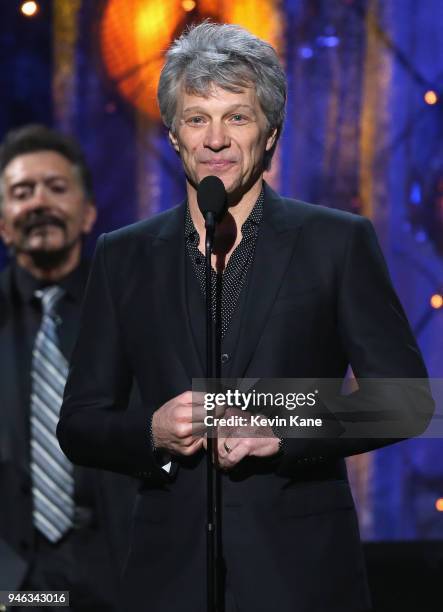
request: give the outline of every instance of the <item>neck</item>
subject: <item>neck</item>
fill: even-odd
[[[238,199],[234,199],[230,203],[230,194],[228,194],[228,200],[229,204],[228,213],[234,219],[237,230],[237,234],[240,235],[242,226],[250,214],[261,192],[263,181],[263,174],[258,179],[249,190]],[[187,193],[190,212],[193,223],[200,237],[201,244],[204,244],[205,228],[204,218],[200,211],[197,201],[197,190],[187,181]]]
[[[69,274],[79,265],[81,256],[81,247],[80,243],[76,243],[73,247],[67,254],[65,258],[56,265],[49,267],[43,267],[28,253],[18,253],[16,258],[18,265],[26,270],[35,278],[45,281],[52,282],[58,282]]]

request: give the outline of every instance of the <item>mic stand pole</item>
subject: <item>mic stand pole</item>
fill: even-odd
[[[217,437],[212,434],[207,437],[207,612],[222,612],[219,604],[220,600],[219,559],[218,541],[219,535],[219,509],[218,505],[219,475],[216,464]],[[212,313],[212,273],[211,258],[215,228],[215,220],[213,214],[208,213],[205,223],[206,230],[205,249],[205,273],[206,295],[206,378],[211,381],[211,390],[217,370],[217,348],[218,344],[215,340],[215,331]]]

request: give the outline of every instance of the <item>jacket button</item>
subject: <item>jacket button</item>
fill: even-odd
[[[229,360],[230,359],[230,355],[226,353],[225,353],[221,355],[221,362],[222,364],[226,364]]]

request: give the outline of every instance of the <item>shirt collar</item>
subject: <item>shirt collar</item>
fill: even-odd
[[[13,277],[19,296],[23,302],[31,302],[35,296],[35,291],[55,284],[63,288],[67,296],[75,301],[80,301],[82,297],[86,275],[86,264],[82,263],[65,277],[56,283],[41,280],[34,277],[24,268],[13,262]]]
[[[264,191],[263,186],[258,198],[255,203],[250,213],[245,221],[242,226],[242,230],[246,227],[252,225],[259,226],[261,222],[263,214],[264,196]],[[191,214],[190,213],[189,204],[187,201],[186,205],[185,220],[185,237],[188,238],[192,235],[194,235],[197,231],[194,225]]]

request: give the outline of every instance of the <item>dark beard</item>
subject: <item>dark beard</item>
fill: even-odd
[[[9,251],[11,257],[14,258],[21,254],[24,254],[31,258],[34,265],[41,270],[48,271],[56,268],[64,264],[67,260],[72,250],[77,243],[78,239],[65,244],[62,248],[55,250],[30,250],[17,245],[11,247]]]
[[[63,248],[56,250],[27,251],[27,255],[31,258],[36,267],[46,271],[57,268],[66,262],[74,244],[66,244]]]
[[[61,219],[47,211],[39,209],[31,212],[19,225],[22,235],[22,239],[20,243],[14,245],[11,250],[11,254],[14,256],[21,254],[25,254],[30,257],[35,267],[45,271],[49,271],[57,268],[66,262],[72,249],[75,245],[77,240],[72,241],[67,243],[59,249],[54,250],[42,248],[34,250],[27,247],[27,243],[30,233],[34,230],[45,232],[45,227],[49,226],[58,227],[64,234],[66,240],[67,232],[66,223]]]

